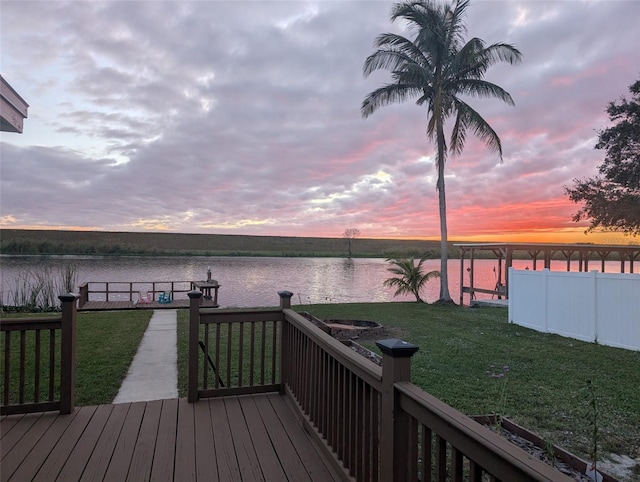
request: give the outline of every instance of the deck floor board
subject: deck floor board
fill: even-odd
[[[58,478],[63,481],[68,480],[80,480],[83,470],[91,456],[93,450],[108,420],[112,410],[112,406],[108,405],[102,405],[97,408],[94,415],[91,419],[91,429],[85,430],[78,440],[77,447],[68,458]]]
[[[208,475],[212,482],[219,480],[218,471],[216,460],[218,455],[215,450],[214,439],[214,435],[212,423],[212,417],[210,413],[210,404],[204,401],[194,405],[194,411],[195,419],[202,422],[195,425],[195,436],[196,478],[200,480]]]
[[[78,441],[89,423],[95,412],[97,407],[82,407],[76,410],[78,412],[71,422],[66,428],[63,435],[52,447],[51,451],[38,472],[32,480],[35,481],[50,482],[54,480],[65,480],[58,478],[72,452],[78,445]]]
[[[81,482],[95,482],[103,480],[107,471],[110,462],[118,439],[131,404],[119,404],[117,405],[109,405],[112,409],[109,417],[101,434],[95,445],[91,456],[80,479]]]
[[[261,423],[251,427],[251,435],[252,441],[255,447],[262,447],[256,454],[266,481],[288,481],[282,466],[279,462],[277,453],[272,445],[266,427]],[[240,401],[243,412],[246,417],[251,419],[258,420],[260,416],[257,407],[253,398],[247,398]]]
[[[168,482],[173,480],[174,466],[175,461],[174,450],[176,443],[176,431],[178,416],[178,399],[170,399],[168,400],[163,400],[161,413],[158,430],[158,437],[156,445],[152,467],[151,476],[152,480],[160,482]]]
[[[282,395],[274,393],[205,399],[191,404],[185,398],[76,408],[71,415],[52,413],[3,416],[0,442],[5,456],[0,465],[1,482],[34,480],[75,482],[80,481],[216,481],[329,481],[344,480],[333,469],[331,463],[322,456]]]
[[[253,480],[257,482],[264,481],[264,478],[252,439],[250,432],[252,427],[247,425],[247,421],[244,417],[240,403],[237,398],[227,398],[225,402],[226,411],[229,422],[242,480]]]

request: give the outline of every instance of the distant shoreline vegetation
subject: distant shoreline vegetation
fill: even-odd
[[[343,237],[336,238],[267,236],[166,233],[42,230],[1,229],[0,234],[0,254],[7,255],[133,256],[179,256],[316,257],[348,258],[348,240]],[[356,238],[352,240],[352,258],[419,259],[427,253],[431,258],[440,259],[440,240],[417,240]],[[449,241],[448,251],[450,259],[459,259],[460,249],[452,245],[460,241]],[[495,255],[487,250],[474,253],[476,259],[495,259]],[[531,259],[526,253],[519,252],[514,254],[514,259]],[[617,253],[612,253],[608,260],[619,260]],[[565,259],[557,252],[552,259]]]
[[[244,256],[267,257],[348,257],[348,241],[343,238],[292,237],[202,234],[155,233],[41,230],[20,230],[2,229],[0,233],[0,254],[11,255],[90,255],[113,256]],[[352,258],[379,258],[420,257],[429,252],[434,259],[439,257],[439,240],[419,240],[378,239],[357,238],[352,240]],[[451,245],[450,250],[454,258],[459,254],[459,250]]]

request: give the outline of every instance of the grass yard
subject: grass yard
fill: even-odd
[[[590,453],[593,413],[588,387],[589,380],[595,389],[599,450],[603,453],[624,454],[636,459],[640,454],[640,353],[592,344],[558,336],[540,333],[507,323],[507,309],[497,308],[474,309],[411,303],[316,305],[311,307],[313,314],[321,318],[374,320],[383,323],[387,327],[381,338],[399,338],[417,344],[420,348],[412,360],[412,382],[466,414],[484,414],[499,413],[532,430],[551,442],[587,459]],[[375,349],[374,340],[360,340],[363,345]],[[299,308],[309,311],[309,306]]]
[[[125,376],[152,315],[152,310],[140,310],[138,311],[79,313],[77,320],[76,351],[76,405],[81,406],[86,405],[109,404],[114,399]],[[17,336],[12,336],[12,372],[18,368],[19,345]],[[33,353],[33,333],[27,332],[27,353]],[[27,375],[33,375],[33,360],[27,356]],[[43,333],[42,347],[48,349],[48,333]],[[47,382],[46,369],[43,369],[42,396]],[[3,318],[35,316],[31,315],[11,316],[3,315]],[[5,333],[3,331],[0,342],[4,348]],[[4,376],[0,382],[0,392],[4,387]],[[27,394],[30,394],[28,387],[33,386],[27,379]],[[4,355],[2,361],[2,372],[5,372]],[[17,389],[13,392],[17,395]]]
[[[153,313],[153,310],[132,310],[120,312],[78,313],[77,352],[76,405],[92,405],[112,402],[116,395],[124,379]]]

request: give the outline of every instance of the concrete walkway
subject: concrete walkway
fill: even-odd
[[[123,383],[113,403],[123,403],[174,398],[178,398],[177,381],[177,331],[177,310],[154,310],[154,312]]]

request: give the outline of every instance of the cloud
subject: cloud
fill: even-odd
[[[385,71],[364,79],[361,68],[376,36],[385,31],[403,32],[403,24],[388,22],[391,3],[377,1],[265,2],[3,2],[1,55],[3,74],[31,106],[23,135],[1,134],[1,213],[3,226],[82,227],[108,229],[339,237],[346,226],[358,226],[365,237],[438,237],[439,231],[433,145],[426,139],[425,111],[410,102],[381,109],[365,121],[360,116],[360,104],[367,93],[390,79]],[[576,209],[563,194],[563,186],[595,172],[603,154],[593,149],[598,130],[607,126],[606,104],[626,93],[640,71],[636,20],[640,15],[639,2],[567,2],[475,1],[467,12],[468,35],[515,44],[524,54],[522,66],[495,66],[486,76],[512,93],[517,106],[469,99],[502,137],[503,162],[470,136],[464,153],[447,161],[447,195],[450,237],[571,228],[571,215]]]

